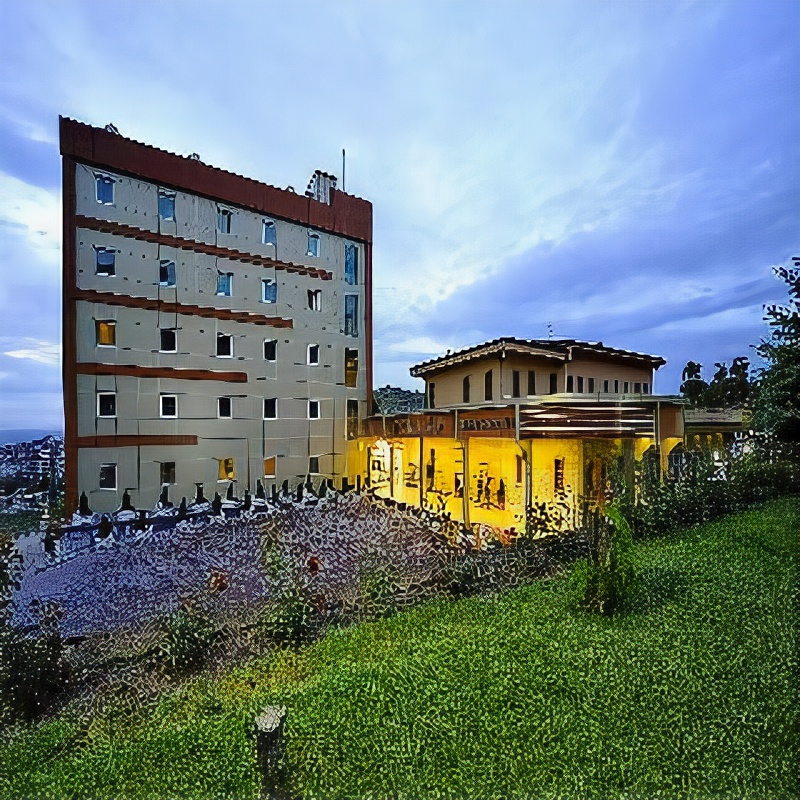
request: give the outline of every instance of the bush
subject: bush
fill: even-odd
[[[214,631],[209,621],[197,611],[183,607],[168,620],[164,639],[161,645],[161,654],[172,672],[183,674],[198,670],[206,664],[214,636]]]
[[[321,615],[317,607],[306,593],[296,586],[291,586],[284,589],[271,601],[260,620],[260,628],[272,641],[280,645],[296,647],[313,639],[319,631]]]
[[[392,616],[397,610],[398,606],[399,582],[396,570],[388,565],[384,565],[362,571],[359,576],[359,597],[358,602],[361,619],[378,619]]]

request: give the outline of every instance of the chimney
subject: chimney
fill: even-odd
[[[316,169],[308,184],[305,195],[325,204],[329,205],[331,200],[331,192],[336,189],[337,183],[337,178],[333,175]]]

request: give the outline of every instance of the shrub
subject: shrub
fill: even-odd
[[[290,586],[281,590],[267,607],[260,620],[260,628],[271,640],[280,645],[296,647],[313,639],[319,631],[321,615],[317,607],[309,596],[299,586]]]
[[[359,576],[359,594],[358,605],[362,619],[378,619],[392,616],[397,610],[398,606],[399,582],[396,570],[385,564],[380,566],[362,571]]]
[[[201,669],[207,661],[209,651],[213,642],[214,632],[210,622],[198,612],[189,608],[183,607],[168,620],[164,639],[161,645],[161,654],[172,672],[183,674]]]

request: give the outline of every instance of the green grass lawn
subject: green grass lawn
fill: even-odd
[[[248,728],[255,712],[271,701],[287,706],[287,758],[303,797],[358,797],[789,797],[798,795],[798,674],[798,541],[800,501],[790,498],[682,533],[634,545],[638,582],[631,612],[609,619],[580,612],[569,575],[487,598],[436,601],[386,620],[336,632],[300,652],[285,651],[226,673],[192,679],[145,711],[123,712],[111,706],[83,723],[68,708],[55,720],[6,734],[0,741],[0,795],[4,797],[257,797],[259,785]]]

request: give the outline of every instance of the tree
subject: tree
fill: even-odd
[[[702,405],[702,400],[708,388],[708,384],[701,378],[701,373],[702,365],[697,362],[689,361],[684,368],[682,375],[682,384],[680,388],[681,394],[689,400],[694,405]]]
[[[780,267],[773,270],[776,276],[787,284],[789,296],[787,304],[766,305],[764,309],[764,318],[770,327],[770,335],[758,346],[757,351],[768,365],[761,371],[759,397],[754,410],[754,424],[757,429],[771,433],[780,441],[796,449],[800,444],[800,257],[794,257],[792,267]]]
[[[715,362],[716,371],[710,383],[706,383],[701,376],[702,365],[697,362],[689,361],[683,371],[681,392],[694,406],[731,408],[746,405],[754,394],[750,376],[750,364],[747,357],[741,356],[734,359],[729,367],[723,362]]]

